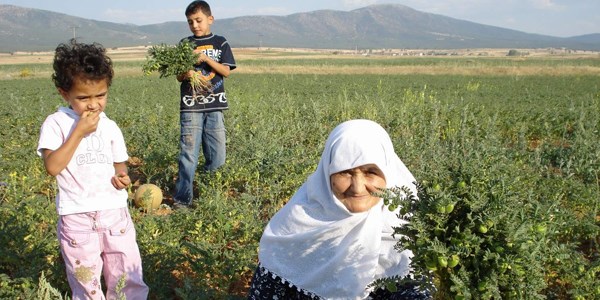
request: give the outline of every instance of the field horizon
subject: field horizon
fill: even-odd
[[[351,50],[291,48],[233,48],[238,67],[231,76],[239,73],[246,74],[403,74],[458,75],[513,75],[517,76],[538,75],[600,75],[600,65],[592,63],[579,62],[583,60],[600,61],[600,51],[576,51],[560,49],[463,49],[456,50],[406,49],[392,49],[362,53]],[[23,78],[45,78],[50,77],[53,52],[17,52],[12,54],[0,54],[0,80]],[[141,69],[136,63],[146,60],[148,48],[143,46],[106,49],[109,55],[113,59],[117,76],[133,76],[141,74]],[[364,68],[355,61],[370,60],[377,68]],[[518,56],[507,56],[510,50],[519,52]],[[316,63],[306,63],[312,60]],[[332,69],[331,64],[337,66]],[[546,63],[553,61],[559,63]]]

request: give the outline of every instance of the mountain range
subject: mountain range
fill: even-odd
[[[211,29],[216,34],[225,36],[233,47],[272,47],[338,49],[454,49],[477,48],[564,48],[580,50],[600,50],[600,33],[563,38],[529,33],[471,22],[440,15],[418,11],[406,6],[395,4],[379,4],[349,11],[324,10],[280,16],[247,16],[223,19],[216,19]],[[84,42],[98,42],[109,48],[150,45],[162,43],[173,44],[191,33],[184,19],[180,22],[169,22],[147,25],[122,24],[81,18],[59,13],[10,5],[0,5],[0,52],[31,51],[51,51],[60,43],[75,37]]]

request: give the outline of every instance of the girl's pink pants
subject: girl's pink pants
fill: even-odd
[[[72,293],[72,300],[85,299],[119,299],[124,295],[127,300],[147,299],[149,289],[143,280],[141,259],[136,239],[136,234],[128,208],[124,208],[76,214],[60,216],[58,224],[58,236],[60,244],[61,253],[65,262],[68,280]],[[106,296],[104,295],[101,283],[101,275],[103,275],[106,286]]]

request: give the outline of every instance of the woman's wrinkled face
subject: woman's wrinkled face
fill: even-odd
[[[367,164],[355,168],[342,171],[330,175],[331,189],[338,200],[342,202],[349,211],[353,213],[365,212],[371,208],[379,202],[380,198],[372,194],[378,193],[380,188],[386,188],[386,181],[383,172],[374,164]]]

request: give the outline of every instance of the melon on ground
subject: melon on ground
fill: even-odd
[[[163,196],[161,189],[157,186],[153,184],[144,184],[139,186],[134,195],[134,203],[136,207],[141,208],[147,211],[151,211],[157,209],[161,205]]]

